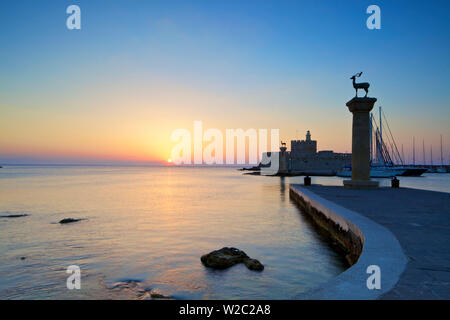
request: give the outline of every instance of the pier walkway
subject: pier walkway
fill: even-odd
[[[317,195],[316,204],[322,200],[322,205],[330,206],[330,202],[370,219],[390,231],[398,241],[407,260],[406,265],[398,280],[392,288],[376,298],[387,299],[450,299],[450,193],[437,192],[406,188],[395,189],[389,188],[380,188],[376,190],[357,190],[334,186],[313,185],[308,187],[297,185],[291,185],[291,193],[308,196]],[[384,246],[383,251],[371,250],[371,254],[382,256],[390,253]],[[370,239],[372,243],[378,239]],[[383,268],[381,278],[383,284]],[[358,226],[358,221],[352,221]],[[365,230],[361,229],[365,235]]]

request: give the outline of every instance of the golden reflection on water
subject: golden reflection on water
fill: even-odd
[[[218,168],[133,167],[7,167],[2,169],[0,180],[0,214],[29,213],[28,217],[12,219],[0,219],[0,298],[56,298],[60,299],[83,298],[139,298],[133,289],[111,290],[115,282],[132,279],[141,281],[140,286],[153,289],[176,298],[272,299],[293,298],[298,294],[328,280],[344,270],[343,262],[316,233],[289,199],[288,179],[244,175],[235,169]],[[221,271],[205,269],[200,261],[200,255],[225,246],[233,246],[260,260],[266,267],[262,273],[253,272],[240,265]],[[67,290],[65,286],[67,265],[79,265],[82,271],[82,290]],[[68,217],[88,219],[73,224],[61,225],[55,222]]]

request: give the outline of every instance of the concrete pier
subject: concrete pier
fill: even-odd
[[[375,190],[359,190],[333,186],[313,185],[309,187],[291,184],[290,191],[291,198],[296,201],[305,213],[309,215],[342,245],[347,246],[347,252],[354,255],[356,246],[347,245],[355,242],[351,240],[355,235],[362,241],[362,250],[352,267],[328,283],[297,298],[316,299],[450,299],[450,215],[450,193],[437,192],[406,188],[395,189],[389,188],[382,188]],[[379,265],[381,272],[381,289],[368,289],[365,282],[369,276],[366,272],[368,265]],[[329,221],[324,224],[320,222]]]

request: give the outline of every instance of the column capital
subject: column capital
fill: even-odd
[[[373,108],[374,105],[377,100],[376,98],[366,97],[355,97],[346,103],[346,105],[350,112],[370,112]]]

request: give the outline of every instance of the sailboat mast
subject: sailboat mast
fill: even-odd
[[[425,148],[424,139],[423,142],[423,165],[426,165],[426,159],[425,152]]]
[[[402,157],[403,161],[407,161],[406,160],[404,156],[403,143],[401,146]]]
[[[381,146],[383,146],[383,142],[382,127],[382,116],[381,111],[382,113],[381,107],[380,105],[379,110],[379,115],[380,131],[380,136]]]
[[[432,144],[430,147],[430,161],[431,167],[433,165],[433,161],[432,148]]]
[[[441,155],[441,166],[443,166],[443,155],[442,140],[442,133],[440,136],[440,141]]]
[[[413,165],[415,165],[415,138],[413,135]]]
[[[394,151],[393,144],[392,143],[388,143],[390,144],[390,153],[392,156],[393,158],[394,156]]]

